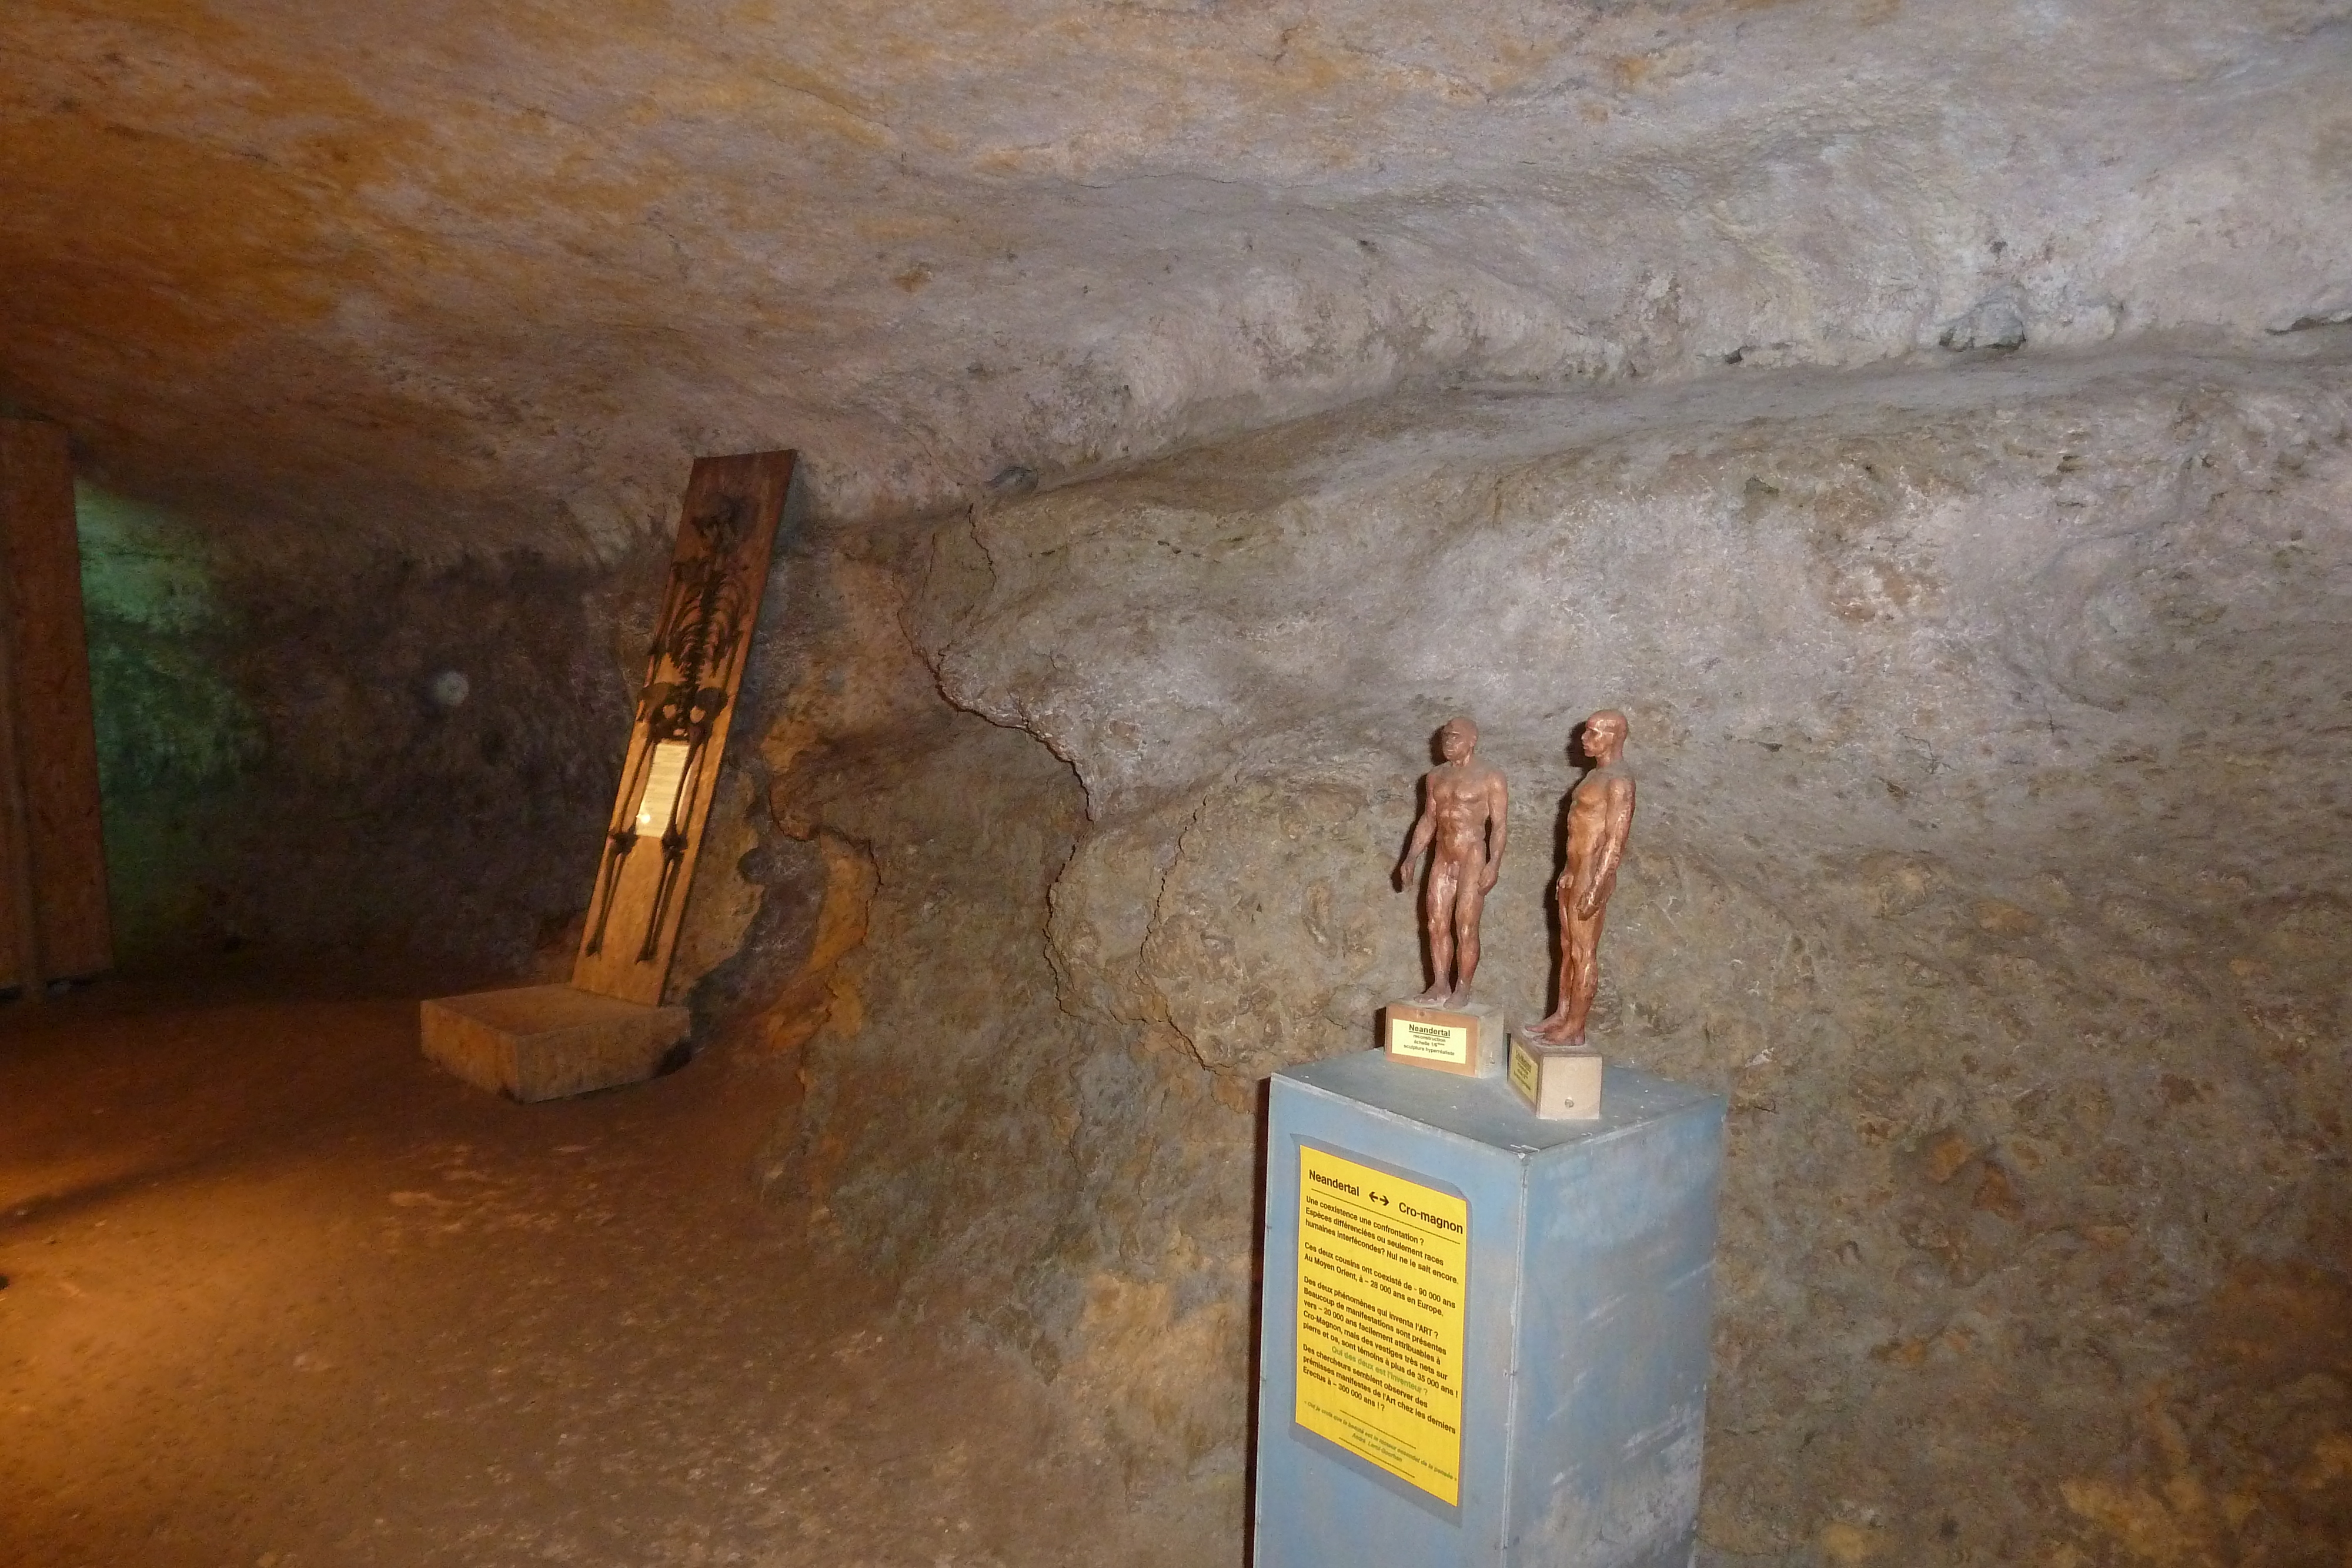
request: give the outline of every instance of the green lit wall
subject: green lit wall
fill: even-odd
[[[520,556],[426,564],[390,552],[260,570],[209,523],[87,484],[76,503],[118,956],[123,960],[256,945],[291,950],[384,946],[454,955],[491,966],[522,963],[583,904],[626,723],[625,649],[641,646],[642,631],[622,634],[615,620],[639,616],[661,580],[658,559],[614,574]]]
[[[85,483],[77,486],[77,513],[102,797],[118,949],[126,959],[205,936],[208,905],[218,899],[211,822],[234,813],[239,787],[262,753],[261,727],[223,667],[238,620],[215,590],[198,533],[172,513]]]

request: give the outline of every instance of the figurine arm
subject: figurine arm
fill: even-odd
[[[1395,870],[1392,880],[1400,889],[1404,885],[1409,869],[1429,846],[1433,837],[1435,823],[1435,806],[1433,797],[1424,808],[1417,820],[1407,847]]]
[[[1634,805],[1634,787],[1629,779],[1612,779],[1608,788],[1606,823],[1601,841],[1592,859],[1590,876],[1580,886],[1573,908],[1579,918],[1591,918],[1597,914],[1609,895],[1629,837]]]
[[[1494,776],[1489,793],[1489,813],[1488,820],[1489,849],[1481,891],[1491,891],[1498,881],[1500,867],[1507,849],[1508,798],[1507,782],[1499,772]]]

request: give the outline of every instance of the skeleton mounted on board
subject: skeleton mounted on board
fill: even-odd
[[[688,826],[718,720],[729,702],[728,685],[751,633],[745,615],[752,599],[739,573],[739,550],[751,521],[743,501],[725,496],[714,497],[688,519],[700,552],[673,564],[634,721],[646,727],[646,743],[634,753],[631,779],[619,795],[597,897],[597,916],[584,952],[601,953],[625,867],[638,841],[649,804],[661,812],[662,870],[637,960],[650,963],[658,954],[660,935],[682,873],[688,842]],[[666,804],[645,800],[657,771],[677,779]],[[674,765],[656,769],[657,759]]]

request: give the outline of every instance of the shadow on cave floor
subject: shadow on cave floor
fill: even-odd
[[[795,1091],[791,1062],[723,1049],[651,1085],[527,1108],[486,1096],[431,1070],[415,1045],[415,998],[454,987],[425,977],[273,971],[241,956],[216,977],[113,981],[58,1001],[0,1009],[0,1556],[32,1568],[145,1565],[707,1564],[1192,1564],[1235,1557],[1223,1521],[1132,1510],[1113,1462],[1080,1439],[1029,1374],[908,1322],[855,1270],[813,1258],[800,1213],[754,1196],[751,1152]]]

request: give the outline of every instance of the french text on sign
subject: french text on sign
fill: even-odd
[[[1298,1228],[1296,1420],[1298,1425],[1451,1505],[1459,1503],[1467,1208],[1465,1199],[1302,1145]]]

